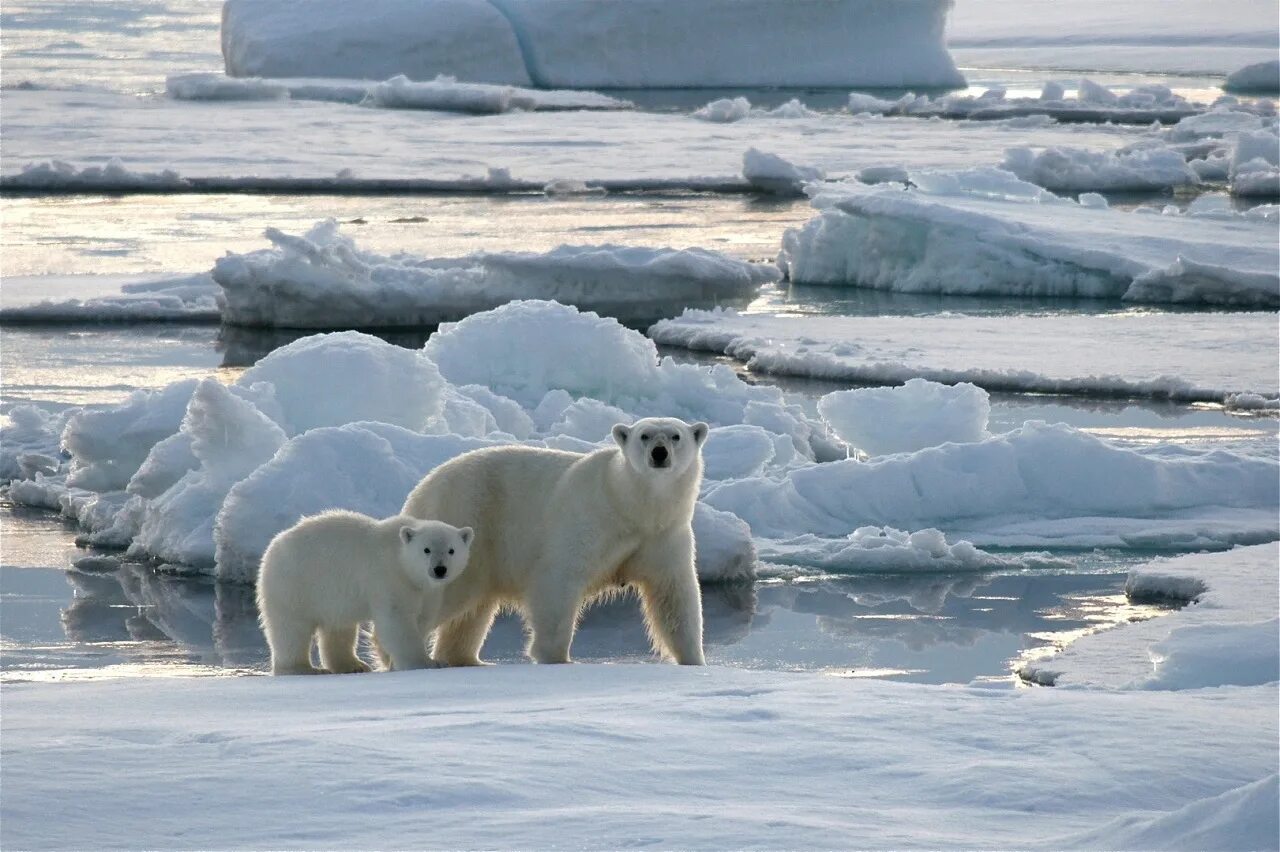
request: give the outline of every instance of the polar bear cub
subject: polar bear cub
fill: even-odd
[[[458,528],[438,521],[399,516],[378,520],[356,512],[332,511],[305,518],[273,538],[264,555],[256,589],[261,623],[271,651],[273,674],[317,674],[311,662],[311,641],[317,633],[322,669],[335,673],[367,672],[370,668],[356,656],[359,623],[374,621],[380,653],[394,671],[430,667],[423,636],[435,627],[440,610],[442,590],[465,570],[473,538],[472,528]]]
[[[442,592],[448,620],[438,630],[433,649],[434,662],[444,665],[480,665],[479,652],[499,608],[507,606],[521,611],[530,629],[529,655],[538,663],[569,663],[571,643],[582,607],[594,598],[628,584],[638,591],[654,649],[682,664],[704,664],[702,616],[691,523],[703,468],[701,449],[709,427],[669,418],[649,418],[611,430],[616,445],[585,454],[516,445],[487,448],[460,455],[432,471],[408,497],[402,513],[495,531],[473,547],[467,572]]]

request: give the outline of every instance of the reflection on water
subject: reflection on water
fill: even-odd
[[[1014,684],[1013,667],[1092,629],[1155,613],[1129,606],[1122,595],[1123,573],[987,575],[829,576],[704,587],[705,640],[710,663],[752,668],[813,671],[856,677],[883,677],[931,683],[985,680]],[[5,680],[56,679],[149,674],[234,674],[265,671],[268,660],[251,587],[159,572],[141,564],[122,563],[112,570],[89,573],[33,563],[29,556],[52,552],[70,533],[51,515],[5,513],[6,545],[0,576],[0,671]],[[638,605],[633,596],[620,596],[591,607],[584,616],[574,643],[574,657],[583,662],[642,661],[652,659]],[[522,663],[525,638],[521,620],[508,613],[499,618],[485,646],[484,657],[498,663]],[[45,548],[9,549],[9,531],[17,527],[20,540],[47,539]]]

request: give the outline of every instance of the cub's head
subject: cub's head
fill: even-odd
[[[438,521],[416,519],[405,517],[399,527],[399,540],[401,561],[410,578],[425,588],[450,582],[466,568],[473,536],[471,527],[458,528]]]
[[[629,465],[642,474],[656,476],[677,476],[699,462],[701,447],[708,433],[708,424],[700,422],[691,425],[675,418],[644,418],[631,425],[619,424],[613,427],[612,434]]]

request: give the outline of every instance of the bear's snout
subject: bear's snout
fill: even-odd
[[[650,455],[652,463],[655,467],[663,467],[667,466],[669,456],[669,452],[666,447],[658,446],[653,448]]]
[[[448,570],[445,565],[438,565],[433,568],[433,573],[436,578],[441,579],[445,578]]]

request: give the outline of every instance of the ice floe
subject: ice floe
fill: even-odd
[[[1280,95],[1280,60],[1274,59],[1247,65],[1235,70],[1228,75],[1223,85],[1224,91],[1246,94]]]
[[[1026,147],[1007,150],[1001,167],[1026,181],[1056,192],[1136,192],[1162,190],[1198,183],[1200,177],[1179,152],[1164,147],[1111,151],[1093,151],[1069,148],[1050,148],[1039,150]]]
[[[1175,603],[1183,607],[1174,614],[1086,636],[1056,656],[1024,665],[1021,676],[1034,682],[1066,686],[1169,690],[1270,683],[1280,679],[1280,628],[1277,616],[1280,606],[1275,579],[1279,552],[1274,542],[1212,554],[1194,554],[1156,562],[1130,570],[1125,590],[1130,600]]]
[[[914,377],[900,386],[864,388],[828,393],[819,400],[818,407],[823,417],[842,440],[872,456],[914,451],[950,442],[962,443],[986,439],[990,405],[988,393],[969,382],[947,385]]]
[[[218,321],[221,316],[218,300],[219,289],[207,272],[193,275],[174,277],[151,277],[121,282],[118,293],[84,298],[44,299],[7,304],[0,308],[0,323],[42,323],[175,321],[192,322]],[[41,290],[38,277],[22,280],[23,289],[31,295]]]
[[[680,250],[614,246],[563,246],[547,253],[480,253],[463,258],[435,259],[404,255],[385,256],[361,250],[329,220],[301,237],[270,229],[265,234],[275,247],[246,254],[228,254],[216,262],[212,276],[222,289],[224,321],[241,325],[310,328],[434,325],[522,298],[552,299],[629,320],[653,319],[680,305],[742,304],[754,297],[761,286],[779,277],[774,267],[737,261],[719,253],[698,249]]]
[[[400,73],[419,81],[443,73],[481,82],[547,87],[636,88],[841,85],[951,87],[964,84],[943,42],[948,3],[936,0],[904,4],[887,0],[843,0],[833,3],[776,4],[770,0],[704,0],[672,6],[669,0],[651,0],[595,6],[561,0],[451,0],[426,6],[415,0],[391,0],[376,16],[338,0],[276,4],[231,0],[224,8],[222,39],[227,72],[234,76],[387,78]]]
[[[814,190],[814,206],[822,212],[801,228],[786,231],[780,262],[793,283],[843,285],[919,293],[1117,298],[1140,301],[1274,307],[1280,304],[1280,255],[1265,210],[1248,215],[1215,210],[1202,215],[1194,209],[1183,215],[1144,216],[1118,210],[1103,210],[1055,196],[1000,169],[974,169],[961,172],[912,171],[913,190],[856,183],[824,184]]]
[[[190,186],[189,182],[173,171],[167,169],[159,172],[136,171],[125,167],[118,158],[112,158],[105,166],[86,166],[79,168],[68,162],[57,160],[27,163],[17,172],[4,175],[0,185],[11,189],[36,189],[43,190],[63,188],[110,190],[154,190],[179,191]]]
[[[1252,392],[1261,408],[1277,397],[1277,381],[1273,353],[1256,344],[1274,333],[1274,316],[1266,313],[1131,313],[1095,315],[991,316],[940,315],[924,316],[794,316],[724,311],[692,311],[650,327],[649,335],[659,343],[732,356],[758,372],[873,384],[897,384],[918,377],[946,383],[971,382],[987,390],[1164,399],[1250,405],[1250,398],[1236,395]]]
[[[282,78],[234,77],[213,73],[189,73],[167,77],[166,90],[170,97],[180,100],[203,101],[241,101],[289,99],[356,104],[374,107],[482,114],[504,113],[513,110],[603,110],[632,108],[631,102],[594,92],[567,90],[543,90],[483,83],[460,82],[454,77],[442,74],[430,80],[414,81],[403,75],[380,81],[315,78]]]

